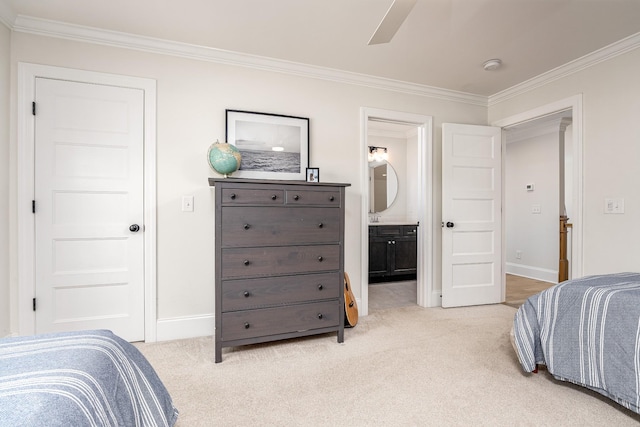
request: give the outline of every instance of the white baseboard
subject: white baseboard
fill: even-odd
[[[506,263],[506,273],[529,278],[551,283],[558,284],[558,270],[552,270],[512,263]]]
[[[215,316],[211,314],[192,317],[185,317],[165,319],[161,319],[157,321],[157,341],[165,341],[170,340],[192,338],[204,336],[213,336],[215,331]]]

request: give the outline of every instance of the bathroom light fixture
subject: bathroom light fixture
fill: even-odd
[[[501,66],[502,62],[500,59],[491,59],[484,62],[483,67],[485,71],[492,71],[497,69]]]
[[[385,147],[381,147],[369,146],[368,161],[371,162],[375,161],[377,162],[386,161],[388,158],[387,148]]]

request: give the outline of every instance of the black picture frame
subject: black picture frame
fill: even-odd
[[[320,182],[320,175],[319,168],[311,168],[307,167],[306,170],[306,181],[309,182]]]
[[[235,145],[242,157],[240,168],[233,173],[233,177],[261,179],[305,180],[309,161],[309,119],[304,117],[238,110],[226,109],[225,114],[225,130],[226,142]]]

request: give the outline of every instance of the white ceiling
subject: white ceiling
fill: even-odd
[[[393,0],[45,0],[1,0],[16,14],[261,56],[485,96],[492,95],[640,32],[640,0],[419,0],[390,43],[368,46],[368,41]],[[501,58],[504,66],[493,72],[484,71],[481,64],[491,58]]]

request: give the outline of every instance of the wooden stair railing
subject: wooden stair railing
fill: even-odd
[[[572,224],[568,223],[569,218],[565,215],[560,215],[559,240],[560,245],[559,252],[559,258],[558,283],[568,280],[569,276],[569,261],[567,258],[567,251],[568,241],[567,237],[568,233],[568,229],[572,227]]]

